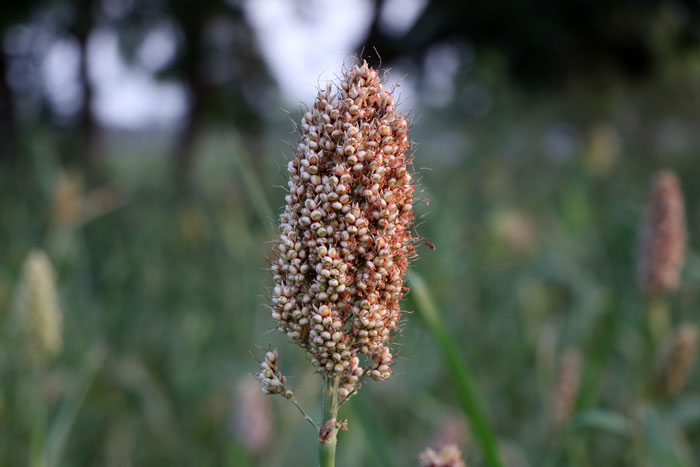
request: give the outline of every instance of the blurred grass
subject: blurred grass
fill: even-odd
[[[421,247],[412,271],[429,285],[434,304],[456,344],[454,351],[468,361],[506,465],[651,465],[678,461],[690,466],[700,456],[699,375],[695,372],[680,397],[645,411],[643,395],[648,383],[649,340],[645,302],[638,293],[635,275],[636,241],[650,175],[659,167],[670,166],[680,173],[686,196],[691,245],[682,287],[670,302],[673,323],[698,321],[700,262],[694,240],[700,221],[698,110],[664,77],[657,84],[622,90],[596,105],[594,95],[528,96],[501,82],[487,83],[493,103],[488,115],[477,119],[465,115],[458,98],[445,109],[428,110],[413,126],[413,138],[421,143],[415,160],[420,192],[416,205],[419,233],[437,246],[435,252]],[[290,131],[287,122],[270,122],[264,154],[249,154],[223,131],[213,131],[201,140],[194,192],[182,199],[168,191],[170,171],[164,155],[128,142],[110,148],[107,186],[83,186],[77,201],[93,215],[59,222],[56,212],[56,188],[61,170],[56,135],[39,128],[26,143],[19,174],[0,173],[0,319],[6,319],[23,259],[32,247],[46,248],[56,269],[65,317],[64,352],[40,380],[39,391],[48,408],[48,433],[66,433],[64,449],[57,465],[222,465],[307,466],[316,460],[316,435],[285,401],[270,400],[274,419],[270,444],[261,452],[249,452],[236,433],[236,385],[255,371],[256,363],[248,354],[256,345],[280,347],[282,368],[309,413],[319,415],[318,376],[310,374],[303,353],[275,332],[267,308],[270,279],[266,261],[276,215],[284,197],[285,162],[278,156]],[[459,387],[450,382],[450,368],[422,318],[407,312],[401,333],[394,338],[398,357],[392,378],[381,384],[369,384],[340,413],[350,421],[350,431],[339,434],[339,465],[416,465],[419,451],[439,438],[460,412]],[[0,465],[27,465],[32,420],[27,411],[26,369],[20,366],[4,325],[0,357]],[[558,362],[564,349],[574,345],[582,349],[584,364],[583,386],[569,425],[553,434],[550,419]],[[103,343],[108,353],[88,388],[81,392],[95,342]],[[459,438],[470,464],[482,465],[474,430]],[[415,286],[403,304],[406,310],[420,310]],[[78,408],[65,409],[70,400],[81,400]]]

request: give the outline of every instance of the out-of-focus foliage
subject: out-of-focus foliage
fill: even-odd
[[[221,121],[235,124],[249,146],[258,148],[264,115],[275,100],[275,88],[251,27],[245,16],[243,2],[216,0],[192,2],[178,0],[145,2],[85,0],[76,1],[36,0],[9,7],[0,21],[0,119],[0,161],[11,162],[16,156],[17,132],[37,124],[47,124],[62,131],[60,160],[82,164],[93,178],[99,178],[102,160],[102,137],[94,108],[97,66],[89,63],[91,43],[99,34],[114,34],[117,38],[121,54],[127,63],[148,76],[173,81],[182,87],[186,95],[185,112],[173,146],[175,182],[180,189],[187,187],[194,157],[192,148],[196,137],[206,125]],[[72,87],[62,105],[57,105],[48,84],[46,60],[51,48],[60,42],[71,53],[51,72],[74,76]],[[144,52],[150,45],[151,55]]]
[[[393,63],[406,57],[420,62],[431,47],[446,41],[474,47],[478,52],[495,53],[503,60],[509,73],[520,82],[536,88],[566,85],[571,80],[599,81],[620,75],[630,78],[643,78],[657,70],[665,56],[699,49],[700,37],[697,31],[700,24],[700,7],[693,1],[662,0],[641,2],[632,0],[551,2],[514,0],[501,2],[428,0],[414,24],[405,31],[393,32],[385,27],[393,15],[400,15],[396,1],[376,0],[375,19],[363,45],[371,60]],[[376,48],[380,56],[370,52]]]
[[[0,156],[15,163],[0,170],[0,465],[103,466],[217,465],[306,466],[314,464],[317,436],[293,408],[282,399],[263,402],[248,394],[259,359],[268,345],[280,347],[280,365],[301,404],[318,417],[319,381],[300,351],[270,332],[268,256],[285,184],[282,140],[294,140],[286,114],[276,110],[275,92],[237,2],[100,2],[57,1],[10,3],[0,21],[3,43],[0,75],[15,81],[0,80]],[[635,254],[649,183],[659,167],[675,169],[682,181],[689,234],[688,256],[679,288],[667,302],[673,328],[698,322],[700,266],[696,239],[700,230],[700,135],[700,60],[695,49],[695,7],[681,2],[615,2],[607,17],[603,3],[534,6],[512,2],[508,11],[485,8],[481,3],[429,2],[406,41],[377,42],[378,22],[367,32],[382,58],[410,71],[405,82],[414,99],[412,138],[418,143],[414,166],[419,184],[418,233],[437,248],[421,247],[412,271],[424,281],[426,294],[469,365],[507,466],[574,465],[696,465],[700,459],[700,374],[696,370],[672,398],[652,392],[661,339],[649,331],[649,304],[638,288]],[[80,74],[83,100],[67,117],[52,109],[38,80],[40,48],[65,37],[82,51],[92,30],[103,26],[117,29],[124,56],[138,62],[137,48],[154,28],[171,32],[178,40],[175,54],[152,74],[205,91],[206,111],[191,105],[176,142],[159,133],[106,131],[94,140],[89,82]],[[338,465],[415,466],[425,445],[442,443],[459,445],[471,465],[479,465],[479,455],[459,408],[457,393],[437,346],[418,313],[410,313],[397,340],[395,375],[384,384],[369,384],[341,410],[351,429],[340,434]],[[11,317],[26,256],[34,249],[45,250],[53,265],[63,326],[61,352],[43,366],[31,365]],[[175,198],[170,153],[174,150],[192,191]],[[580,388],[559,399],[565,367]],[[553,88],[522,87],[541,76],[561,85]],[[409,293],[403,308],[416,311],[423,304]],[[90,173],[95,160],[101,165],[101,176]],[[638,80],[628,80],[626,59]],[[6,39],[19,31],[27,42]]]
[[[617,81],[604,90],[526,96],[487,68],[458,72],[453,103],[436,110],[424,109],[413,125],[413,138],[419,143],[415,164],[420,191],[418,232],[436,246],[435,252],[423,247],[415,266],[470,365],[507,465],[673,465],[695,465],[700,455],[700,375],[696,371],[676,398],[655,403],[646,396],[653,377],[654,344],[647,331],[648,305],[638,289],[635,269],[638,232],[651,174],[659,167],[671,167],[679,173],[686,198],[690,247],[680,290],[670,300],[673,323],[698,321],[700,268],[695,239],[699,230],[698,96],[691,92],[698,73],[696,61],[671,62],[647,84],[631,86]],[[284,161],[270,156],[256,173],[244,145],[230,135],[210,131],[199,147],[192,194],[174,200],[168,193],[167,160],[137,140],[111,145],[104,185],[87,188],[76,170],[59,166],[52,134],[37,129],[23,144],[27,149],[17,173],[2,172],[0,187],[0,318],[5,322],[24,259],[31,248],[45,248],[54,265],[64,323],[62,354],[41,374],[19,364],[17,344],[5,334],[0,342],[0,465],[26,465],[32,445],[55,465],[312,465],[317,437],[289,403],[274,399],[272,411],[261,409],[272,429],[266,450],[246,445],[236,400],[258,365],[248,352],[263,355],[256,342],[281,347],[280,363],[301,404],[318,415],[318,382],[301,352],[286,344],[278,333],[266,334],[273,324],[266,307],[271,279],[265,266],[275,221],[268,212],[283,204]],[[415,465],[423,446],[454,435],[471,463],[478,464],[478,453],[461,424],[456,396],[436,345],[415,312],[395,341],[400,350],[393,378],[382,384],[370,384],[341,411],[351,430],[340,435],[339,465]],[[568,420],[553,428],[554,394],[563,354],[571,347],[580,348],[581,389]],[[276,154],[290,127],[281,119],[265,131]],[[477,87],[489,97],[486,110],[474,115],[463,108]],[[413,311],[417,305],[409,294],[404,309]]]

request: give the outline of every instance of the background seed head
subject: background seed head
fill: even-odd
[[[665,344],[659,354],[655,371],[655,392],[658,397],[671,397],[679,393],[692,372],[697,355],[699,334],[697,326],[687,323],[680,326]]]
[[[554,426],[558,427],[564,424],[569,420],[573,413],[580,389],[582,372],[582,356],[580,350],[576,347],[568,347],[564,353],[560,362],[556,385],[552,400],[552,404],[553,420]]]
[[[645,221],[641,236],[639,259],[639,267],[640,281],[643,288],[648,294],[657,294],[670,292],[678,287],[681,272],[685,258],[686,230],[684,201],[679,179],[673,171],[663,170],[657,174],[653,184]]]
[[[341,376],[341,391],[350,394],[354,383],[365,371],[376,380],[388,379],[393,358],[388,345],[401,317],[399,302],[404,292],[403,277],[409,261],[414,254],[413,237],[410,230],[413,222],[412,204],[414,187],[408,167],[410,161],[407,119],[396,111],[393,94],[384,88],[378,72],[363,62],[346,71],[339,82],[320,90],[312,108],[304,114],[300,125],[301,137],[293,159],[288,165],[289,174],[287,203],[280,217],[280,234],[272,267],[275,284],[272,296],[272,314],[282,332],[309,352],[312,362],[322,374]],[[363,369],[358,365],[362,354],[370,366]]]
[[[251,379],[243,381],[238,385],[234,408],[234,416],[233,420],[236,436],[251,453],[260,453],[268,444],[273,436],[274,422],[272,409],[268,400],[260,390],[259,386]]]
[[[62,349],[62,316],[59,305],[56,288],[54,273],[48,256],[42,251],[35,250],[30,252],[23,266],[22,274],[17,287],[15,302],[15,316],[19,335],[30,357],[35,363],[42,364],[48,361]]]
[[[420,454],[420,463],[421,467],[465,467],[465,464],[462,458],[462,455],[458,447],[454,445],[447,445],[436,451],[429,447]]]

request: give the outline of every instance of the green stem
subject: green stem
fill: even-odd
[[[666,294],[658,294],[650,297],[648,319],[649,333],[650,339],[646,354],[647,358],[645,369],[646,373],[645,378],[649,380],[648,390],[646,396],[652,401],[658,402],[663,396],[663,391],[656,380],[655,369],[659,354],[662,349],[665,342],[672,330],[672,322],[671,311]]]
[[[320,428],[316,422],[309,416],[306,413],[296,400],[296,399],[292,398],[290,400],[303,416],[307,422],[308,422],[318,430],[320,429]]]
[[[47,419],[47,413],[40,387],[41,383],[41,371],[35,370],[31,376],[32,383],[30,406],[31,414],[31,436],[29,448],[29,467],[47,467],[45,447]]]
[[[337,437],[338,387],[339,381],[337,377],[324,376],[323,407],[323,415],[322,422],[319,434],[319,451],[320,467],[335,467],[335,460]]]
[[[669,332],[671,328],[671,319],[669,306],[665,296],[656,296],[651,299],[649,313],[649,323],[651,336],[655,346],[662,342],[664,338]]]

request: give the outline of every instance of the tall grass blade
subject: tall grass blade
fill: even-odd
[[[448,332],[425,282],[416,272],[409,272],[408,278],[418,311],[438,344],[444,360],[451,377],[462,408],[470,422],[473,433],[480,448],[486,464],[490,467],[499,467],[503,465],[500,459],[496,438],[482,408],[482,404],[470,370],[466,360],[462,357],[453,337]]]
[[[272,231],[272,222],[276,217],[273,209],[267,198],[263,185],[260,181],[245,152],[244,145],[240,143],[240,138],[237,133],[230,131],[226,131],[226,137],[231,147],[231,152],[233,159],[241,173],[241,176],[245,184],[250,197],[251,202],[255,211],[267,230]]]
[[[98,345],[94,347],[88,356],[87,361],[87,366],[81,379],[76,386],[76,390],[72,396],[65,401],[60,408],[55,420],[51,425],[48,433],[46,450],[49,467],[56,467],[60,465],[60,460],[69,437],[70,432],[73,426],[89,390],[93,383],[97,374],[102,367],[107,354],[107,350]]]

